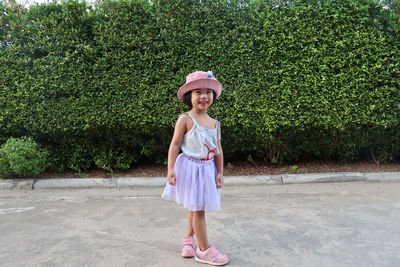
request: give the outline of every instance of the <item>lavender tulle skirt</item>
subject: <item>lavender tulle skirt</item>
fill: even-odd
[[[215,180],[217,172],[215,165],[214,160],[199,160],[188,156],[182,153],[178,155],[174,168],[177,178],[177,182],[175,186],[171,186],[167,181],[162,197],[163,199],[175,201],[191,211],[221,211],[220,202],[220,191],[216,188],[216,184]]]

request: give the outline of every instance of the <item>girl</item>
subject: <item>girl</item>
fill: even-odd
[[[221,135],[219,121],[215,120],[208,116],[207,110],[221,94],[222,86],[214,77],[211,72],[196,71],[186,76],[186,82],[177,92],[177,97],[192,109],[188,113],[181,114],[176,123],[173,138],[171,142],[168,154],[168,181],[161,198],[175,201],[188,209],[188,224],[186,236],[182,238],[182,257],[195,257],[196,261],[213,265],[226,265],[229,261],[228,257],[222,254],[212,245],[208,243],[205,218],[205,211],[220,211],[220,194],[219,190],[223,184],[223,155],[220,141]],[[195,234],[199,244],[196,250],[194,235]],[[180,149],[184,152],[178,155]]]

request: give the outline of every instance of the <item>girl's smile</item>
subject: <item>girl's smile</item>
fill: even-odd
[[[199,102],[202,106],[206,106],[208,103],[208,101],[201,101]]]

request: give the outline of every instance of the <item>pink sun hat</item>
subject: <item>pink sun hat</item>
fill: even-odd
[[[183,96],[188,92],[196,89],[205,88],[211,89],[216,93],[216,97],[217,99],[220,95],[222,91],[222,86],[220,82],[216,80],[211,71],[206,72],[202,71],[197,71],[190,73],[186,78],[186,83],[178,90],[177,95],[179,99],[183,100]]]

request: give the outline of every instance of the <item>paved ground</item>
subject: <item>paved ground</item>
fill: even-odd
[[[223,212],[207,214],[209,238],[220,250],[229,255],[232,261],[231,266],[400,266],[400,183],[347,182],[308,184],[241,186],[226,186],[222,192]],[[160,198],[162,187],[142,187],[137,189],[0,190],[0,266],[191,266],[204,266],[191,259],[180,258],[180,237],[184,234],[186,226],[186,211],[172,202],[165,201]]]

